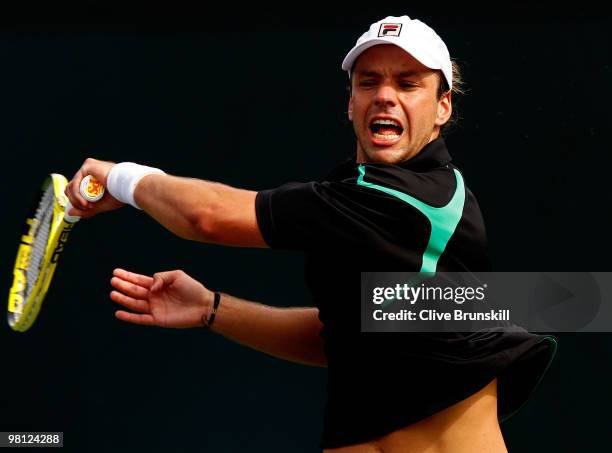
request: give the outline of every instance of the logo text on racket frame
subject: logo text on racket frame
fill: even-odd
[[[59,259],[60,256],[64,249],[70,233],[74,226],[74,223],[65,222],[64,228],[60,234],[57,245],[54,250],[51,259],[51,263],[56,263]]]
[[[29,267],[32,247],[34,241],[34,237],[39,224],[38,220],[29,217],[26,221],[28,229],[26,234],[22,236],[17,255],[17,260],[14,272],[14,279],[13,284],[10,290],[9,299],[9,311],[19,314],[23,312],[24,293],[26,289],[26,273]]]

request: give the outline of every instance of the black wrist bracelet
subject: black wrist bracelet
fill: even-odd
[[[214,321],[217,310],[218,307],[220,302],[221,296],[219,292],[215,291],[214,294],[214,299],[213,308],[210,316],[207,321],[204,316],[204,314],[202,318],[204,325],[203,327],[209,329],[212,325]]]

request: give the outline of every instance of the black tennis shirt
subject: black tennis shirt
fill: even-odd
[[[393,272],[441,271],[458,272],[492,270],[486,249],[485,225],[476,198],[467,187],[461,173],[452,163],[443,138],[438,138],[427,145],[413,158],[395,165],[374,163],[357,164],[354,157],[342,163],[324,179],[303,183],[291,183],[257,193],[256,214],[263,238],[271,248],[305,252],[305,278],[323,325],[321,333],[328,362],[328,391],[321,448],[333,448],[369,441],[423,419],[470,396],[498,376],[499,417],[503,420],[517,411],[526,401],[541,379],[555,354],[555,338],[530,333],[519,327],[490,329],[472,333],[360,333],[360,271]]]

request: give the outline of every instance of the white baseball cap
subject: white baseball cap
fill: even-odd
[[[445,44],[432,28],[420,21],[404,15],[399,17],[389,16],[371,25],[369,29],[357,40],[356,44],[346,56],[342,63],[342,69],[349,73],[349,78],[354,63],[360,54],[371,47],[382,44],[393,44],[403,49],[425,66],[431,69],[441,70],[450,88],[452,88],[452,67],[449,53]]]

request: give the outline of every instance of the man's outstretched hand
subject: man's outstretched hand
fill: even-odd
[[[176,328],[202,327],[211,309],[214,297],[214,293],[180,270],[156,273],[153,277],[126,271],[122,269],[114,269],[111,284],[115,289],[110,294],[110,299],[132,311],[117,310],[115,315],[120,320],[136,324]]]

